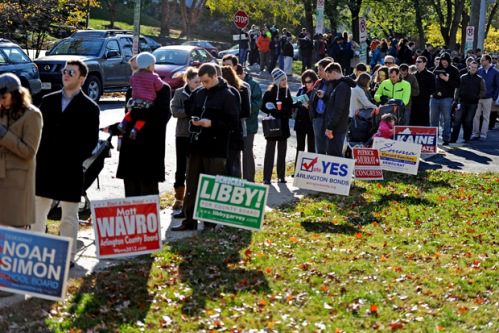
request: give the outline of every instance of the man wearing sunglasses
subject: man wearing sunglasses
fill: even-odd
[[[47,215],[54,200],[59,201],[62,212],[60,230],[60,235],[72,238],[71,265],[73,267],[77,246],[77,235],[79,223],[78,210],[83,188],[83,173],[82,164],[84,160],[90,156],[98,141],[99,121],[100,110],[97,104],[84,94],[81,88],[85,81],[88,71],[87,67],[81,60],[68,60],[62,72],[63,89],[47,95],[43,97],[40,107],[43,117],[43,128],[40,146],[37,156],[36,183],[36,213],[34,231],[43,233],[46,229]]]

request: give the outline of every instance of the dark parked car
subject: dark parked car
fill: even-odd
[[[103,92],[124,91],[128,88],[131,71],[128,61],[132,55],[133,35],[125,33],[120,30],[85,30],[75,32],[73,35],[58,42],[42,57],[35,61],[39,68],[43,91],[47,93],[62,88],[62,80],[61,71],[68,59],[80,59],[88,65],[89,73],[83,87],[86,94],[94,101],[98,101]],[[149,46],[140,42],[139,51],[152,51]]]
[[[188,41],[181,44],[184,45],[189,45],[198,46],[204,48],[209,51],[212,56],[217,57],[218,57],[218,51],[217,47],[213,46],[210,42],[203,40],[198,40],[194,41]]]
[[[184,85],[183,76],[187,67],[191,66],[198,67],[204,63],[217,63],[217,60],[206,50],[201,47],[185,45],[173,45],[169,46],[165,46],[157,49],[153,52],[156,58],[156,63],[155,70],[161,78],[171,86],[172,90],[174,90]]]
[[[17,44],[5,39],[0,39],[0,74],[10,72],[16,74],[20,79],[22,85],[28,89],[32,95],[38,94],[41,90],[41,83],[37,66],[32,61]]]

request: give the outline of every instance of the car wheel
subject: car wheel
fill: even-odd
[[[100,97],[102,94],[102,84],[100,80],[97,76],[93,75],[89,75],[86,80],[83,89],[85,93],[86,93],[88,97],[97,103],[99,101]]]

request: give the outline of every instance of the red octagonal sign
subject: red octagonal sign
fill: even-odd
[[[249,18],[246,12],[240,10],[236,12],[234,18],[234,22],[235,26],[239,29],[243,29],[247,27],[249,22]]]

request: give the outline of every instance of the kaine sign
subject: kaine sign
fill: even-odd
[[[305,189],[322,192],[339,194],[348,196],[351,184],[354,167],[354,161],[349,159],[312,153],[300,152],[299,153],[295,169],[294,186]]]
[[[438,127],[409,126],[395,126],[394,131],[395,141],[401,141],[410,143],[421,144],[422,146],[421,153],[434,154],[438,153],[437,152]]]

